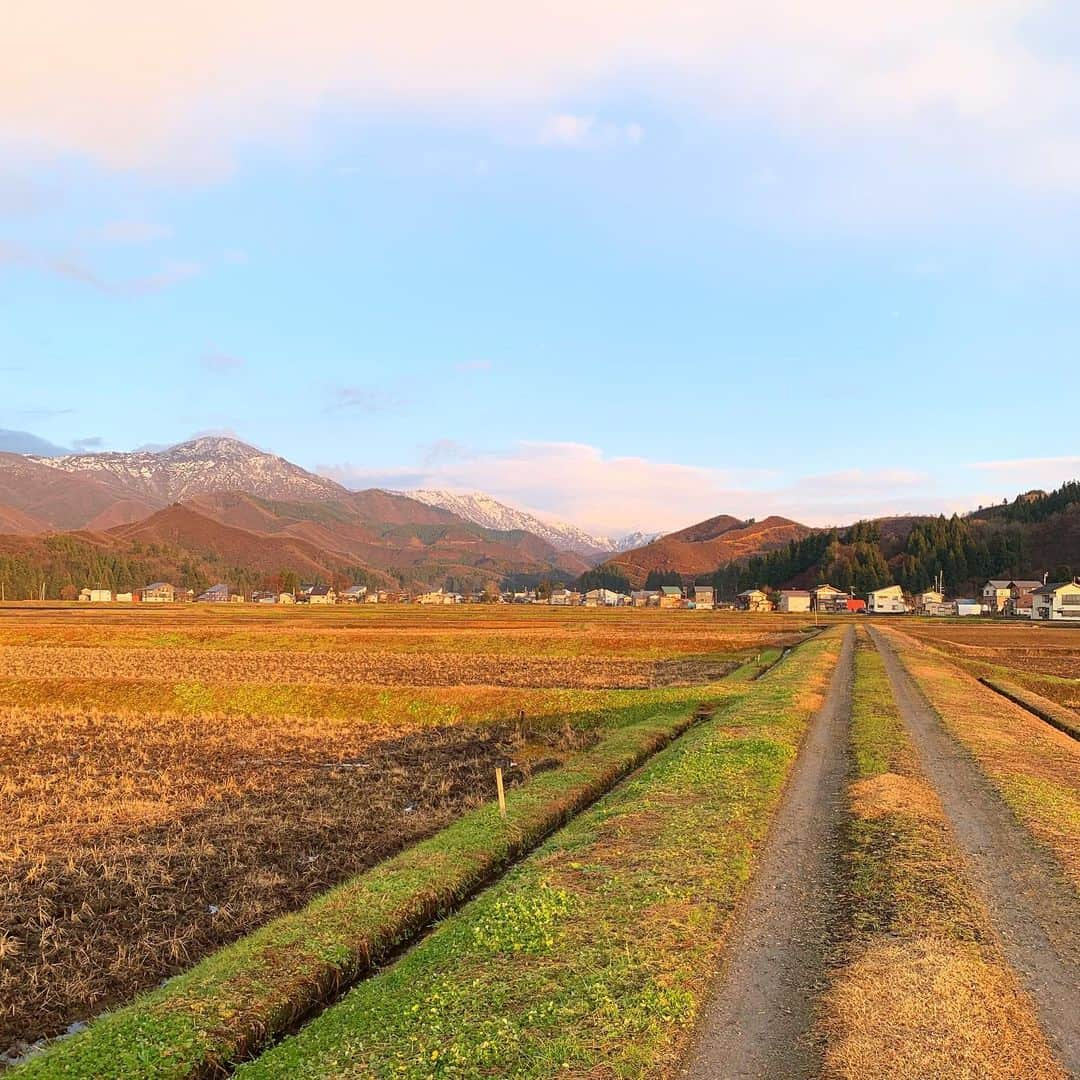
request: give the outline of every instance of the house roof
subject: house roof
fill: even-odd
[[[681,596],[682,592],[681,588],[674,586],[662,586],[660,590],[662,594],[669,596]]]
[[[1012,583],[1010,579],[989,579],[987,582],[987,587],[992,587],[1000,589],[1006,588]]]
[[[1054,595],[1065,587],[1077,587],[1077,581],[1065,581],[1056,583],[1049,583],[1035,590],[1035,595]]]
[[[781,590],[780,596],[785,597],[802,597],[809,598],[812,594],[806,590]]]
[[[1040,580],[1014,579],[1009,584],[1019,587],[1028,587],[1035,588],[1040,586],[1044,583]]]
[[[738,596],[747,597],[758,595],[762,596],[767,595],[761,590],[756,588],[752,588],[743,591],[738,594]]]
[[[309,595],[314,596],[325,596],[330,594],[333,590],[331,586],[325,585],[319,585],[312,588]]]
[[[815,594],[824,593],[830,593],[838,595],[846,595],[844,590],[842,590],[827,583],[826,583],[813,587],[810,592]]]
[[[162,581],[158,581],[144,586],[143,591],[147,591],[156,590],[164,588],[170,588],[172,587],[170,583]]]

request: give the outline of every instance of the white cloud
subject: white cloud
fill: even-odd
[[[882,140],[896,140],[896,157],[916,172],[928,154],[993,179],[1075,190],[1080,180],[1080,69],[1065,43],[1076,38],[1078,10],[1070,0],[910,0],[902,4],[870,5],[852,0],[762,0],[750,5],[731,0],[706,4],[658,4],[653,0],[559,0],[528,6],[473,0],[450,5],[432,0],[392,5],[370,0],[324,0],[315,13],[288,0],[192,0],[165,20],[155,6],[132,0],[102,0],[93,6],[43,0],[9,6],[0,46],[0,130],[25,152],[81,155],[114,167],[165,168],[202,172],[226,169],[238,144],[302,141],[319,109],[351,109],[361,115],[395,109],[511,130],[529,117],[551,116],[544,129],[560,145],[582,145],[603,125],[567,104],[625,93],[683,112],[729,118],[830,147],[838,138],[878,155]],[[614,126],[626,142],[641,141],[640,125]]]
[[[521,442],[501,453],[479,453],[453,440],[441,440],[423,449],[419,463],[380,469],[352,465],[320,466],[318,470],[349,487],[438,488],[461,492],[481,491],[540,516],[570,521],[597,534],[640,530],[672,531],[719,514],[758,518],[779,514],[813,526],[845,525],[864,518],[911,514],[963,513],[1003,498],[988,497],[955,473],[940,476],[904,467],[856,468],[823,474],[791,475],[765,469],[723,469],[629,457],[609,456],[596,447],[577,443]],[[1046,467],[1044,483],[1029,486],[1053,487],[1080,472],[1080,458],[1034,459],[1034,468]],[[1005,462],[972,467],[1022,474],[1025,462]]]
[[[502,454],[476,454],[456,443],[436,444],[437,449],[425,454],[420,464],[375,470],[347,464],[320,469],[348,486],[443,488],[463,492],[480,490],[539,515],[568,520],[599,534],[637,529],[670,531],[721,513],[761,518],[775,513],[817,525],[846,524],[858,518],[906,512],[937,512],[955,508],[934,493],[929,478],[906,469],[858,470],[789,479],[767,469],[720,469],[633,457],[612,457],[586,444],[523,442]]]
[[[381,389],[361,386],[337,386],[330,389],[328,403],[324,411],[329,413],[340,412],[358,412],[371,414],[395,410],[403,404],[400,398]]]
[[[548,117],[541,128],[537,139],[543,145],[553,147],[586,148],[614,147],[620,145],[636,145],[644,139],[644,128],[636,122],[621,124],[598,120],[593,116],[561,113]]]

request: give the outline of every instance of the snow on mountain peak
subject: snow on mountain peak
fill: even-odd
[[[442,508],[482,527],[500,530],[524,530],[540,537],[558,549],[589,555],[604,554],[627,550],[649,542],[652,537],[639,532],[617,539],[605,536],[595,536],[578,527],[566,522],[541,518],[528,512],[510,506],[485,493],[476,491],[463,493],[437,489],[416,489],[401,493],[428,505]]]

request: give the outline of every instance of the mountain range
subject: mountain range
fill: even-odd
[[[524,526],[538,520],[493,502],[479,523],[480,502],[468,518],[435,503],[380,489],[355,492],[281,458],[227,437],[201,437],[166,449],[116,453],[0,454],[0,555],[25,568],[49,563],[55,580],[64,577],[63,560],[48,554],[61,548],[82,567],[101,567],[110,558],[148,573],[146,558],[154,559],[160,576],[201,581],[216,577],[250,580],[288,573],[307,579],[357,579],[383,584],[479,586],[488,581],[573,580],[608,551],[591,544],[576,552],[557,528],[542,537]]]
[[[482,492],[460,493],[434,489],[415,489],[400,493],[429,505],[440,507],[464,519],[487,528],[502,530],[524,530],[542,538],[560,550],[572,551],[585,556],[598,556],[630,550],[658,539],[661,534],[648,534],[638,531],[615,538],[590,534],[571,524],[554,520],[542,519],[530,513],[507,505]]]
[[[720,574],[725,588],[747,578],[773,585],[828,577],[861,582],[894,579],[914,588],[941,566],[961,585],[987,572],[1080,571],[1080,486],[1074,482],[1053,493],[1029,492],[1009,504],[974,513],[945,528],[942,519],[918,517],[885,518],[829,533],[780,516],[745,520],[722,514],[666,535],[595,536],[569,524],[545,520],[478,492],[354,490],[231,438],[204,436],[165,449],[115,453],[71,453],[16,431],[0,444],[25,446],[34,453],[0,451],[0,577],[8,596],[57,594],[79,583],[131,589],[157,577],[196,587],[221,579],[247,589],[295,579],[471,589],[490,583],[570,582],[588,573],[639,587],[666,574],[686,580]]]

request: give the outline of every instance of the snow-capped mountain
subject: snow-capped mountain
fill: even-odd
[[[439,507],[482,527],[500,530],[524,530],[540,537],[558,549],[588,555],[606,554],[628,550],[650,542],[655,536],[638,532],[619,538],[593,535],[569,523],[539,518],[535,515],[507,505],[482,492],[459,493],[435,489],[416,489],[401,493],[428,505]]]
[[[618,553],[634,550],[652,543],[662,538],[665,534],[659,532],[651,533],[636,531],[612,541],[612,551]]]
[[[171,502],[216,491],[236,491],[271,499],[315,500],[343,495],[346,489],[330,480],[311,473],[277,456],[259,450],[235,439],[208,436],[194,439],[162,450],[69,454],[53,457],[37,456],[32,459],[54,469],[117,481],[131,492]]]

